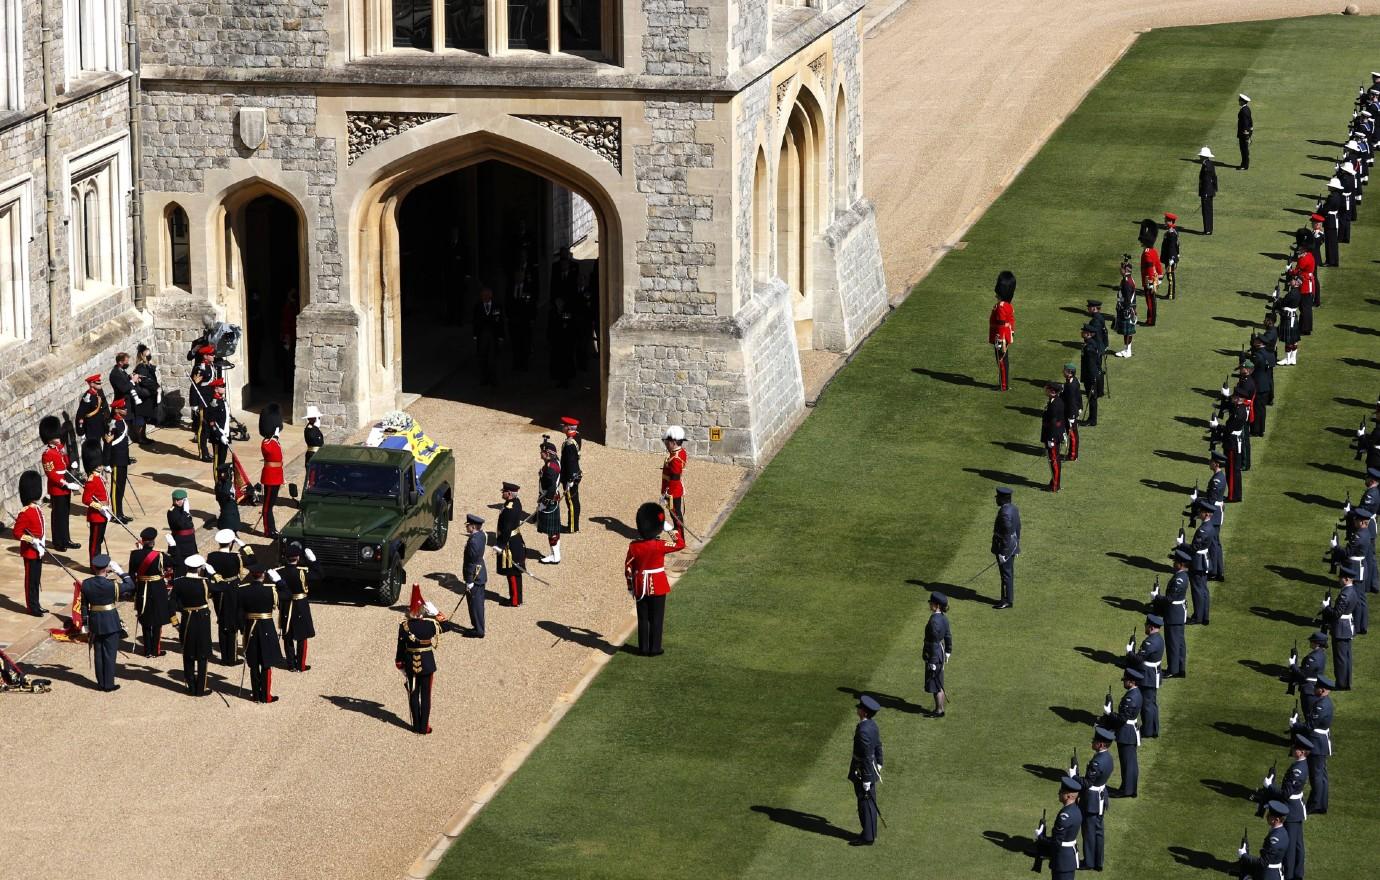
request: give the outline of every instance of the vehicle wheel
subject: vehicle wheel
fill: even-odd
[[[401,593],[406,576],[401,563],[395,560],[382,578],[378,589],[377,600],[378,604],[385,607],[391,607],[398,599]]]
[[[443,549],[448,538],[449,523],[451,518],[449,502],[443,501],[438,504],[432,529],[424,543],[422,549],[431,551]]]

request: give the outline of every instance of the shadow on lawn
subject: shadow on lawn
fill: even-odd
[[[1007,405],[1006,409],[1029,417],[1038,418],[1043,416],[1043,410],[1038,408],[1014,405]]]
[[[1065,722],[1080,725],[1091,726],[1097,723],[1098,716],[1087,710],[1061,706],[1050,706],[1049,710]]]
[[[1189,487],[1167,481],[1145,478],[1139,480],[1144,486],[1173,494],[1189,495],[1192,491]]]
[[[1061,346],[1070,349],[1081,350],[1083,345],[1080,341],[1064,340],[1048,339],[1047,343]]]
[[[989,469],[971,468],[964,468],[963,470],[999,484],[1036,489],[1044,489],[1045,485],[1025,477],[1007,472]]]
[[[1265,300],[1269,299],[1269,295],[1267,293],[1245,290],[1238,290],[1237,294],[1244,297],[1260,300]],[[1304,214],[1309,212],[1300,212]]]
[[[1251,658],[1244,658],[1239,660],[1239,664],[1253,671],[1279,681],[1283,680],[1289,669],[1282,665],[1262,662]]]
[[[965,374],[953,373],[917,367],[911,369],[912,373],[955,385],[978,388],[991,388],[990,383],[981,382],[974,378]]]
[[[1200,783],[1205,787],[1214,792],[1230,799],[1252,800],[1256,791],[1239,783],[1214,779],[1201,779]]]
[[[1169,450],[1160,449],[1153,451],[1156,456],[1185,463],[1201,465],[1208,465],[1208,460],[1206,457],[1183,452],[1176,450]]]
[[[1252,328],[1258,325],[1256,322],[1248,319],[1244,319],[1221,316],[1213,316],[1212,320],[1232,325],[1241,328]]]
[[[1269,564],[1265,568],[1285,580],[1297,581],[1321,587],[1332,587],[1336,585],[1334,579],[1318,573],[1310,572],[1294,567]]]
[[[1115,666],[1120,664],[1123,658],[1108,651],[1093,648],[1086,646],[1078,646],[1074,648],[1075,652],[1091,660],[1096,663]]]
[[[1334,500],[1316,494],[1299,492],[1291,490],[1282,493],[1287,497],[1299,502],[1329,508],[1337,507]]]
[[[1171,572],[1172,568],[1168,565],[1143,556],[1125,554],[1118,551],[1107,551],[1107,556],[1121,561],[1129,566],[1154,572],[1165,573]]]
[[[772,821],[804,831],[829,837],[850,841],[858,835],[835,825],[825,817],[788,808],[755,805],[750,807],[751,811],[765,815]]]
[[[857,698],[865,694],[872,696],[884,709],[889,709],[910,714],[927,714],[929,710],[916,704],[911,703],[904,698],[869,690],[861,690],[848,686],[839,686],[837,690]]]
[[[1059,782],[1067,772],[1067,768],[1059,769],[1030,763],[1022,764],[1024,770],[1040,779],[1050,782]]]
[[[1044,454],[1044,448],[1038,445],[1011,441],[991,441],[992,445],[998,446],[1009,451],[1034,457],[1038,457]]]
[[[1270,608],[1262,606],[1253,606],[1249,609],[1251,614],[1266,620],[1283,623],[1299,627],[1313,627],[1317,625],[1316,619],[1287,610]]]
[[[1193,428],[1205,429],[1209,427],[1209,421],[1200,418],[1185,416],[1173,416],[1175,421]],[[1227,353],[1234,355],[1237,353],[1233,351]]]
[[[1338,358],[1342,362],[1350,366],[1375,370],[1380,370],[1380,362],[1367,359],[1348,357]]]
[[[1035,850],[1035,842],[1032,837],[1014,836],[1001,831],[993,830],[982,831],[983,838],[1003,849],[1012,853],[1027,855],[1033,857]]]
[[[1232,737],[1248,739],[1268,745],[1282,747],[1289,746],[1289,740],[1283,736],[1246,725],[1233,722],[1219,721],[1212,724],[1213,729]]]
[[[1363,335],[1380,336],[1380,331],[1375,328],[1371,327],[1339,323],[1334,325],[1339,329]]]
[[[1310,462],[1308,466],[1322,471],[1351,479],[1360,477],[1359,469],[1354,471],[1353,468],[1329,462]]]
[[[931,582],[914,579],[908,579],[905,583],[920,587],[926,590],[938,591],[943,593],[951,600],[976,602],[993,606],[999,603],[999,598],[986,596],[968,587],[941,582]]]
[[[1201,870],[1209,870],[1227,874],[1235,875],[1239,866],[1237,862],[1229,862],[1207,852],[1195,850],[1180,846],[1170,846],[1168,851],[1174,859],[1177,864]]]
[[[1119,610],[1144,615],[1150,613],[1150,608],[1147,603],[1134,599],[1104,594],[1101,598],[1104,603]]]

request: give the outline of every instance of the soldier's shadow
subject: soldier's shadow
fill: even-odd
[[[1203,786],[1216,793],[1230,799],[1250,800],[1254,796],[1255,791],[1239,783],[1221,780],[1204,778],[1199,780]]]
[[[760,805],[752,805],[749,810],[765,815],[772,821],[804,831],[830,837],[846,840],[852,840],[856,834],[833,824],[826,817],[789,808]]]
[[[1247,739],[1271,746],[1282,748],[1288,746],[1289,741],[1283,736],[1238,723],[1222,721],[1212,723],[1212,728],[1223,734],[1234,737]]]
[[[1066,774],[1066,768],[1062,769],[1049,767],[1031,763],[1027,763],[1022,765],[1025,771],[1043,780],[1050,782],[1057,782]]]
[[[996,483],[1035,489],[1043,489],[1044,485],[1028,478],[1008,472],[990,469],[974,468],[963,468],[964,472],[971,473]]]
[[[357,713],[409,730],[411,726],[395,713],[385,707],[380,702],[344,695],[322,695],[323,699],[340,709]]]
[[[865,694],[875,699],[882,708],[912,714],[928,714],[928,710],[921,706],[912,703],[901,697],[869,690],[861,690],[848,686],[839,686],[837,690],[857,698]]]
[[[1170,846],[1168,851],[1174,859],[1177,864],[1198,869],[1215,871],[1235,876],[1238,864],[1234,862],[1228,862],[1208,852],[1194,850],[1179,846]]]
[[[1104,555],[1121,561],[1129,566],[1154,572],[1167,573],[1172,571],[1171,567],[1166,564],[1158,562],[1147,557],[1136,555],[1130,555],[1116,551],[1109,551]]]
[[[1150,613],[1150,606],[1146,603],[1135,599],[1111,595],[1103,595],[1101,598],[1104,603],[1116,609],[1142,615]]]
[[[906,583],[929,590],[942,592],[951,600],[980,602],[992,606],[999,604],[999,599],[981,594],[971,588],[963,586],[941,582],[931,582],[914,579],[908,579]]]
[[[1261,606],[1253,606],[1249,609],[1251,614],[1264,619],[1276,622],[1280,622],[1299,627],[1311,627],[1316,625],[1315,619],[1286,610],[1270,608]]]
[[[1014,836],[1001,831],[993,830],[982,831],[983,838],[1008,852],[1027,855],[1033,857],[1035,850],[1035,842],[1033,838],[1024,836]]]

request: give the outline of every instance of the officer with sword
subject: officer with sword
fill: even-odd
[[[860,834],[848,842],[850,846],[870,846],[875,843],[880,812],[877,804],[876,789],[880,783],[883,763],[883,747],[875,717],[882,707],[871,695],[863,694],[859,698],[856,708],[858,722],[855,728],[850,765],[847,778],[853,783],[861,828]]]
[[[82,582],[80,590],[82,617],[89,634],[89,645],[94,657],[94,670],[97,686],[101,690],[107,692],[118,690],[121,686],[115,682],[116,664],[119,641],[126,634],[116,604],[121,598],[130,598],[134,592],[133,579],[105,554],[98,554],[92,561],[93,575]]]

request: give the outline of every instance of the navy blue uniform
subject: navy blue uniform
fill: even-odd
[[[1277,785],[1266,790],[1271,797],[1288,805],[1289,810],[1284,820],[1284,829],[1287,834],[1288,844],[1284,852],[1284,862],[1283,875],[1286,880],[1301,880],[1305,872],[1305,851],[1303,825],[1306,818],[1306,810],[1304,804],[1304,790],[1308,775],[1307,759],[1300,758],[1293,761]]]
[[[996,557],[1001,579],[1001,602],[1007,605],[1014,605],[1014,569],[1016,556],[1020,553],[1021,524],[1019,511],[1015,504],[1009,501],[999,506],[993,528],[991,552]]]
[[[1082,813],[1083,857],[1083,867],[1101,871],[1104,863],[1104,837],[1103,818],[1106,807],[1106,790],[1113,768],[1113,761],[1109,751],[1095,751],[1081,780],[1083,784],[1079,804]]]
[[[1169,677],[1186,676],[1186,645],[1184,628],[1187,618],[1188,575],[1186,571],[1175,571],[1166,588],[1164,614],[1165,625],[1164,634],[1166,649],[1166,672]]]
[[[1158,633],[1151,633],[1143,639],[1137,651],[1128,658],[1128,664],[1142,672],[1144,678],[1139,687],[1144,704],[1143,708],[1144,716],[1142,726],[1143,735],[1147,738],[1157,738],[1159,734],[1159,720],[1157,694],[1161,681],[1161,667],[1165,654],[1165,639]]]
[[[131,552],[128,569],[134,579],[137,586],[135,601],[137,617],[141,626],[144,656],[162,656],[161,639],[162,627],[170,622],[171,612],[166,581],[164,577],[165,558],[161,552],[151,547],[140,547]]]
[[[923,657],[925,664],[925,672],[924,689],[926,693],[935,694],[944,690],[944,673],[947,655],[952,652],[952,639],[950,626],[946,615],[940,611],[934,611],[927,622],[924,638]]]
[[[1290,675],[1298,690],[1301,710],[1305,717],[1309,714],[1316,699],[1316,683],[1318,676],[1326,673],[1326,654],[1322,647],[1313,647],[1308,654],[1304,656],[1300,664],[1291,668]]]
[[[82,618],[88,630],[90,648],[94,655],[94,668],[97,685],[102,691],[111,691],[119,687],[115,683],[116,660],[120,638],[126,634],[116,607],[119,598],[134,593],[133,583],[128,573],[119,577],[118,583],[100,575],[87,578],[81,585]]]
[[[277,594],[272,585],[258,580],[251,580],[238,589],[237,603],[244,634],[244,659],[249,669],[253,699],[258,702],[270,703],[279,699],[272,695],[272,667],[283,661],[278,635],[273,626],[277,608]]]
[[[413,732],[421,734],[430,733],[429,716],[431,705],[431,693],[433,677],[436,672],[435,649],[439,640],[440,628],[433,619],[408,617],[399,627],[395,663],[405,674]]]
[[[1192,596],[1193,610],[1189,621],[1205,625],[1209,624],[1210,596],[1208,581],[1211,570],[1211,557],[1213,545],[1217,542],[1217,529],[1209,520],[1199,524],[1192,539],[1193,560],[1190,564],[1190,584]]]
[[[855,729],[852,754],[848,778],[854,785],[861,828],[860,840],[869,843],[875,840],[877,832],[877,818],[879,813],[876,801],[876,787],[880,779],[879,771],[883,763],[883,751],[878,725],[873,718],[864,718],[859,721]]]
[[[1216,528],[1213,538],[1212,550],[1209,558],[1210,562],[1209,579],[1221,581],[1224,577],[1224,560],[1220,537],[1220,532],[1223,525],[1227,486],[1227,477],[1223,471],[1219,470],[1209,477],[1204,500],[1214,505],[1215,509],[1211,522]]]
[[[1082,812],[1076,802],[1062,807],[1056,816],[1053,829],[1039,841],[1050,866],[1051,877],[1060,880],[1073,880],[1079,867],[1079,858],[1077,850],[1077,837],[1083,822]]]
[[[1133,687],[1124,691],[1115,714],[1109,720],[1108,726],[1115,730],[1119,764],[1121,768],[1121,783],[1119,794],[1123,797],[1136,797],[1138,793],[1138,749],[1141,739],[1139,725],[1143,708],[1143,694],[1141,688]]]
[[[1326,813],[1328,809],[1328,781],[1327,760],[1332,754],[1331,728],[1334,716],[1334,706],[1330,696],[1321,696],[1314,701],[1311,708],[1305,715],[1307,731],[1306,735],[1312,740],[1315,746],[1307,758],[1309,775],[1310,790],[1306,809],[1311,813]]]
[[[1323,611],[1323,617],[1327,621],[1332,644],[1334,676],[1338,690],[1349,690],[1351,686],[1352,669],[1351,656],[1352,641],[1355,634],[1354,619],[1358,596],[1354,585],[1348,584],[1341,591],[1332,605]]]
[[[279,614],[279,627],[281,631],[283,650],[288,666],[299,671],[307,671],[310,667],[307,663],[308,641],[316,636],[309,595],[310,588],[320,584],[323,574],[319,565],[311,561],[300,561],[296,563],[288,562],[278,569],[280,580],[277,585]]]
[[[238,665],[238,637],[241,623],[238,602],[238,591],[245,573],[244,564],[246,552],[216,551],[207,554],[206,561],[216,572],[215,581],[211,589],[213,603],[216,613],[222,665]]]
[[[1097,425],[1098,400],[1102,392],[1102,363],[1104,351],[1096,336],[1092,335],[1084,341],[1080,356],[1080,372],[1083,384],[1083,392],[1087,400],[1088,416],[1085,424],[1091,427]]]
[[[485,533],[481,530],[477,530],[468,536],[463,555],[462,570],[462,577],[466,587],[466,601],[473,635],[482,639],[485,635],[485,610],[484,606],[487,581],[487,571],[485,559],[486,541]]]
[[[1289,834],[1282,825],[1270,829],[1262,843],[1259,856],[1242,856],[1241,863],[1252,872],[1251,876],[1256,880],[1285,880],[1284,863],[1290,848]]]
[[[180,613],[179,638],[182,650],[184,679],[192,696],[199,696],[207,694],[207,662],[212,652],[210,597],[210,587],[206,579],[198,575],[190,574],[173,580],[170,600],[173,608]]]

